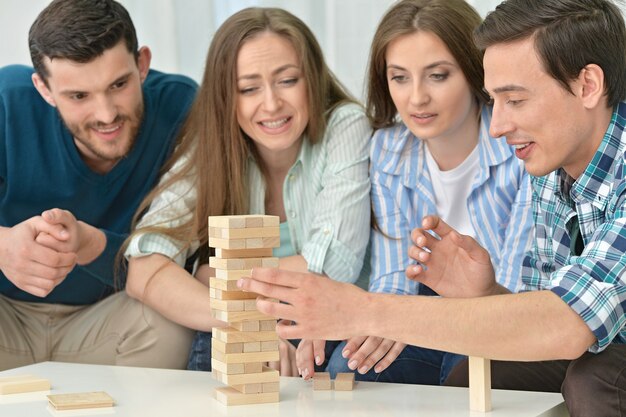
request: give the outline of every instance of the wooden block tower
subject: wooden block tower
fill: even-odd
[[[276,320],[259,312],[256,308],[257,294],[238,290],[236,283],[239,278],[249,276],[252,267],[278,267],[278,258],[272,257],[272,248],[280,246],[279,227],[279,220],[278,216],[253,215],[209,217],[209,246],[214,247],[217,255],[210,258],[210,266],[215,269],[215,277],[210,278],[210,299],[213,317],[228,323],[229,327],[212,329],[212,373],[214,378],[229,386],[216,389],[216,399],[225,405],[237,405],[279,402],[279,372],[264,366],[265,362],[279,360],[279,341],[276,332]]]

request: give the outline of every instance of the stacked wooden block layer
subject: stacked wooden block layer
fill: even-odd
[[[279,402],[279,372],[264,366],[266,362],[279,360],[278,346],[279,342],[276,332],[276,320],[259,312],[256,308],[257,294],[240,291],[236,285],[238,279],[249,275],[253,267],[278,267],[278,259],[272,256],[272,249],[280,245],[279,228],[279,220],[278,216],[246,215],[244,216],[221,216],[209,217],[209,246],[216,248],[216,256],[210,259],[210,266],[215,269],[215,276],[210,279],[211,308],[213,317],[228,323],[229,327],[212,329],[212,371],[214,378],[229,386],[216,389],[216,399],[227,405]]]

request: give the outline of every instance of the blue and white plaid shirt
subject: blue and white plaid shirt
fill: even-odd
[[[561,169],[543,177],[532,177],[534,214],[536,226],[536,243],[524,259],[522,273],[526,290],[551,290],[581,316],[597,338],[597,342],[589,350],[593,352],[600,352],[611,343],[626,343],[626,153],[626,103],[622,102],[617,108],[601,144],[584,173],[575,181]],[[577,216],[585,248],[579,256],[572,255],[570,247],[570,232],[572,223]]]

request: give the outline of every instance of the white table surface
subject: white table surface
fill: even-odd
[[[561,394],[493,390],[492,395],[493,410],[489,413],[469,412],[468,389],[458,388],[363,382],[357,382],[354,391],[313,391],[312,384],[299,378],[281,377],[280,402],[276,404],[265,404],[227,407],[213,399],[213,389],[224,385],[212,379],[210,373],[200,372],[46,362],[0,372],[0,376],[30,374],[49,379],[52,387],[50,392],[6,395],[0,395],[0,417],[23,417],[76,416],[93,415],[169,417],[222,416],[283,416],[321,416],[325,417],[344,416],[432,416],[457,417],[462,416],[517,417],[525,416],[568,417]],[[48,407],[46,395],[88,391],[106,391],[117,402],[113,408],[88,410],[56,411]]]

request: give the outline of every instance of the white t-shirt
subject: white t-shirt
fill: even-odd
[[[472,189],[472,184],[480,168],[479,161],[478,147],[477,145],[464,161],[454,169],[445,171],[441,171],[429,150],[427,145],[425,148],[427,167],[430,175],[435,198],[437,213],[443,220],[460,233],[466,235],[476,238],[477,235],[471,223],[468,208],[467,201]]]

